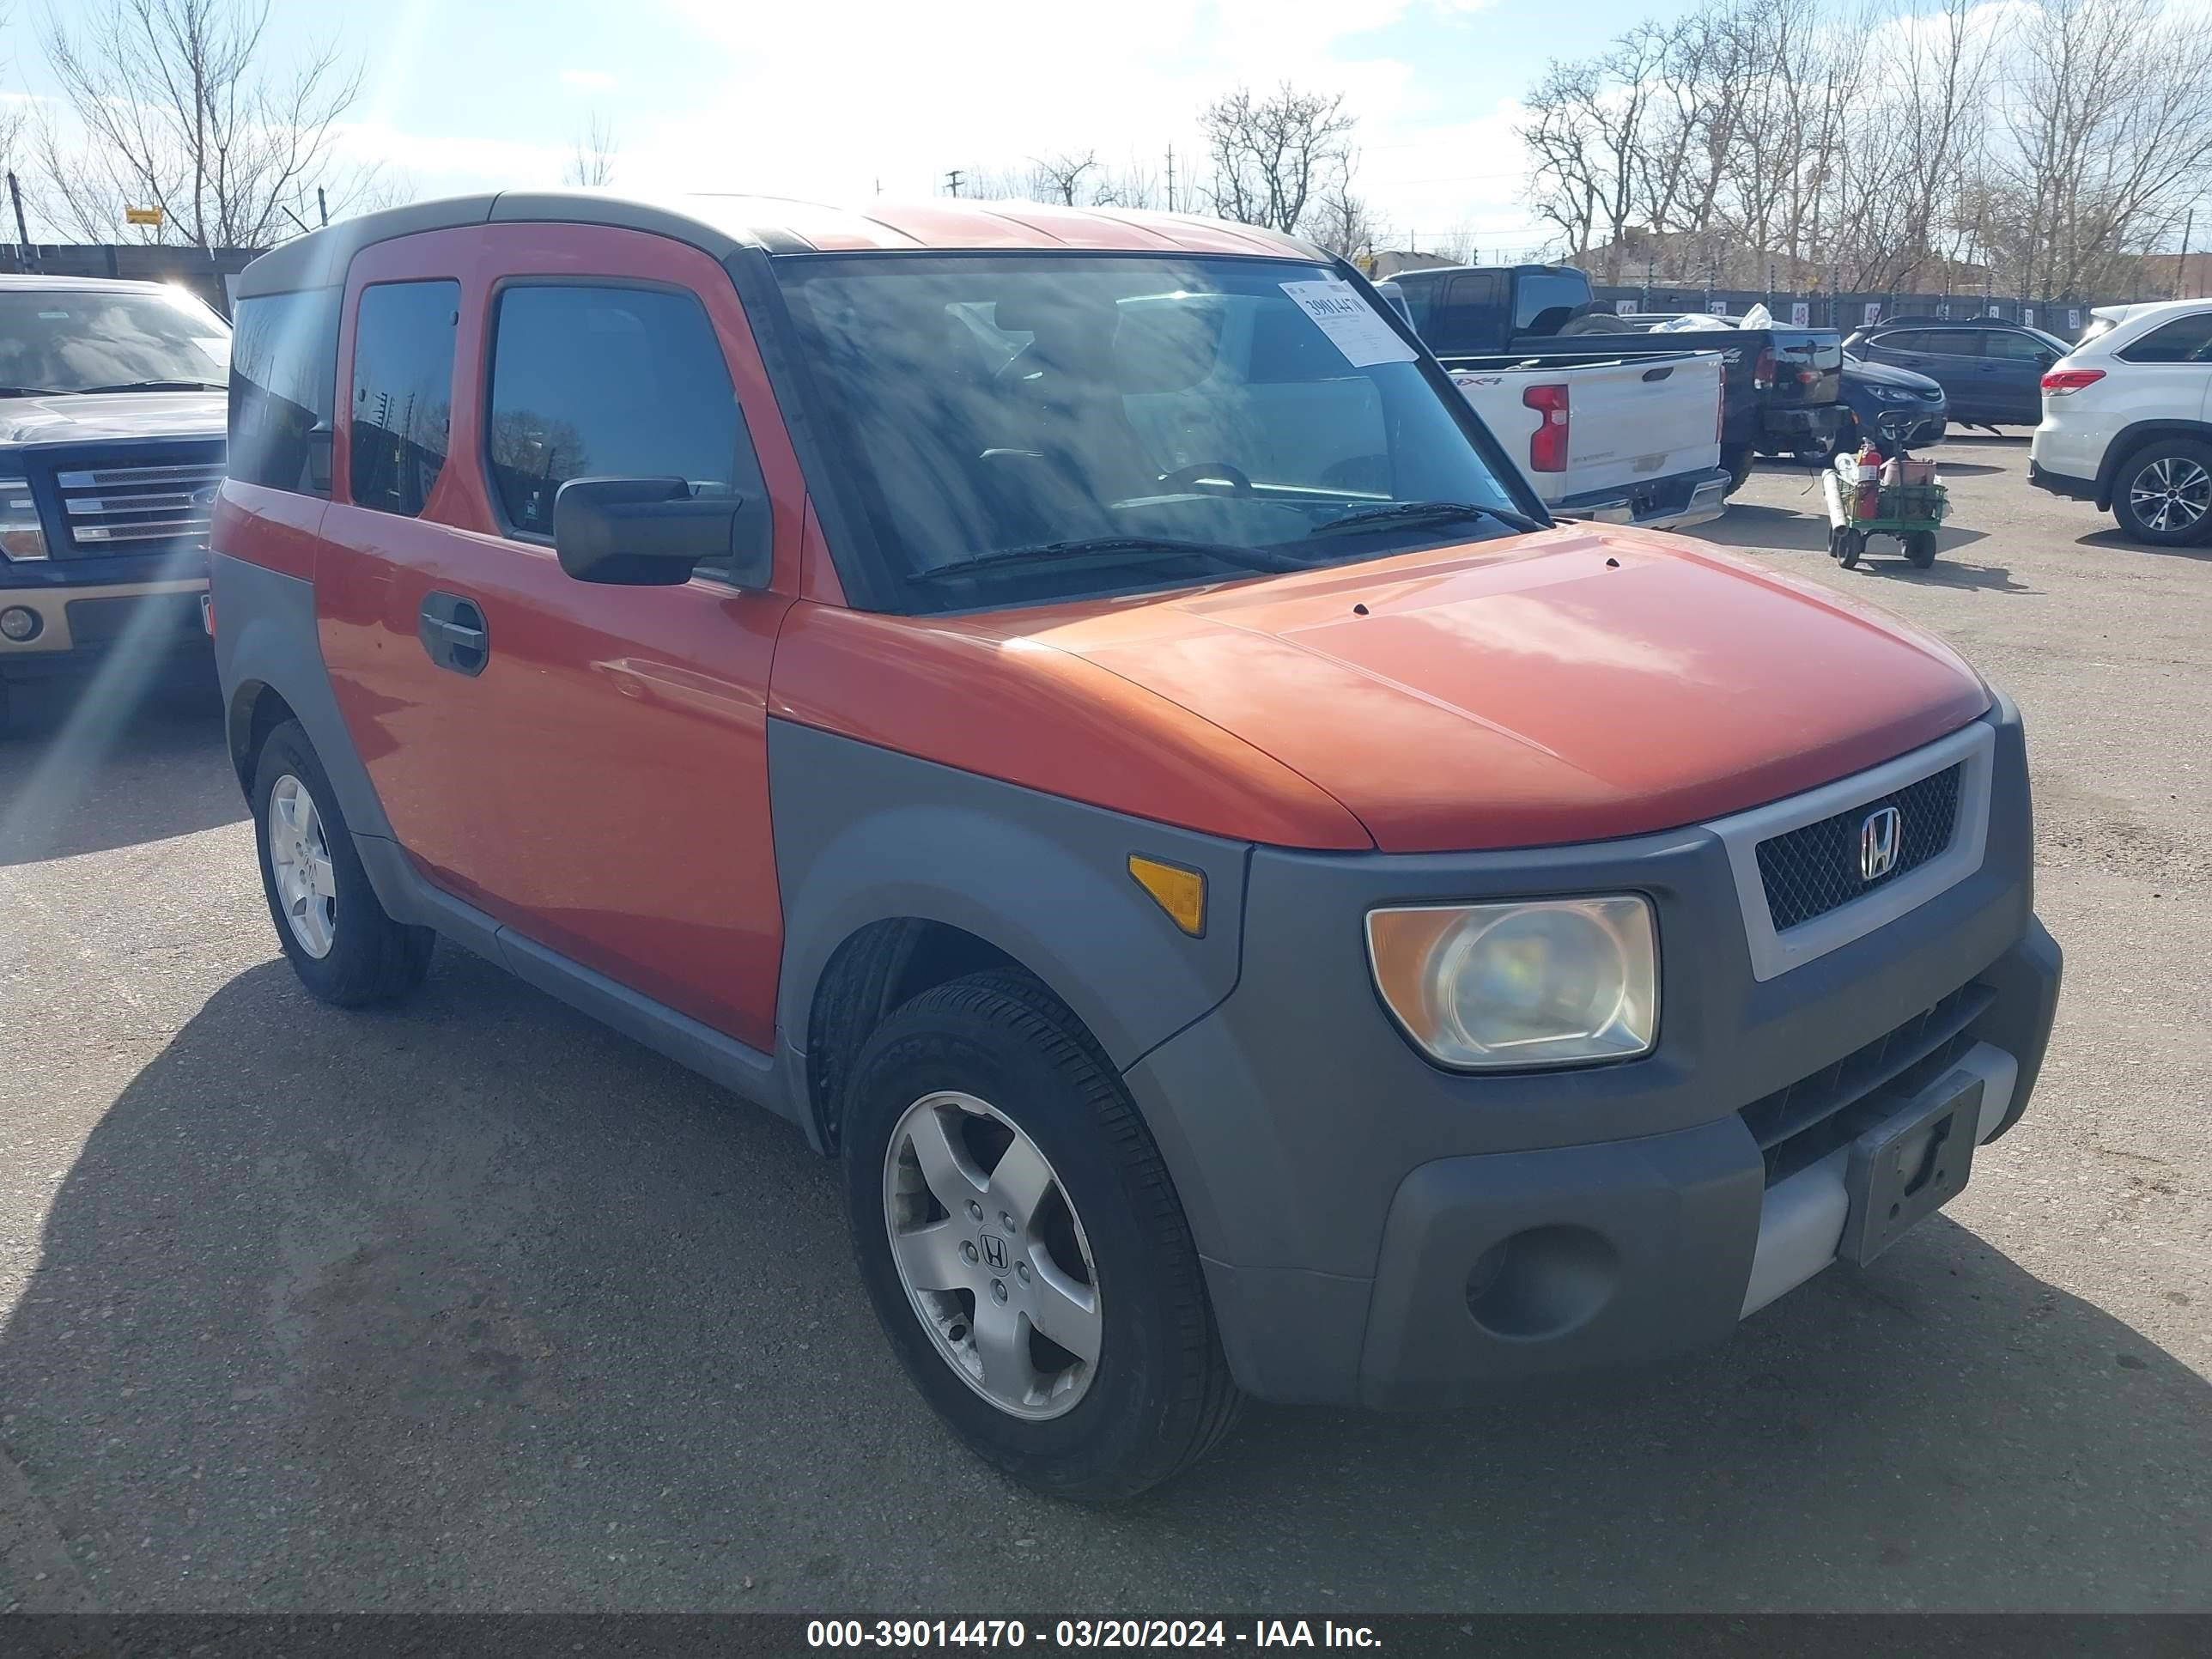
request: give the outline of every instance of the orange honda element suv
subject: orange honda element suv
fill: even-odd
[[[216,647],[276,938],[309,991],[345,1006],[410,992],[442,936],[787,1117],[842,1168],[859,1274],[915,1387],[976,1452],[1046,1492],[1111,1499],[1172,1476],[1224,1435],[1243,1400],[1425,1405],[1532,1375],[1645,1359],[1713,1339],[1837,1260],[1863,1263],[1959,1191],[2030,1098],[2058,994],[2060,953],[2033,914],[2028,776],[2018,714],[1954,653],[1899,622],[1688,539],[1553,520],[1419,342],[1352,268],[1289,237],[1188,216],[958,202],[850,212],[782,201],[505,193],[414,205],[329,227],[264,255],[240,278],[232,463],[213,526]]]

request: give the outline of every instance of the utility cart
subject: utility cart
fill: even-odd
[[[1918,569],[1931,567],[1937,554],[1939,526],[1948,514],[1948,491],[1934,472],[1934,463],[1913,459],[1905,449],[1902,424],[1885,418],[1881,429],[1892,446],[1889,459],[1879,466],[1877,477],[1867,478],[1855,456],[1844,455],[1821,476],[1831,524],[1828,552],[1846,568],[1856,568],[1874,536],[1896,537],[1908,561]]]

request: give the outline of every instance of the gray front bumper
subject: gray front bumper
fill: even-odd
[[[2014,1079],[1999,1133],[2023,1109],[2041,1061],[2059,980],[2058,951],[2033,916],[2032,840],[2024,752],[2017,717],[2003,707],[1988,717],[1995,732],[1988,839],[1979,869],[1875,931],[1771,977],[1756,977],[1725,847],[1701,827],[1598,846],[1500,854],[1396,856],[1255,852],[1248,887],[1243,977],[1224,1004],[1132,1066],[1126,1077],[1168,1156],[1207,1269],[1224,1340],[1240,1382],[1267,1399],[1381,1404],[1453,1401],[1504,1377],[1637,1360],[1721,1337],[1751,1304],[1766,1210],[1804,1195],[1775,1181],[1741,1109],[1874,1046],[1971,986],[1975,1012],[1959,1041],[1991,1045],[2012,1060]],[[1639,1061],[1577,1072],[1465,1077],[1421,1060],[1379,1008],[1363,956],[1343,948],[1376,903],[1614,891],[1646,893],[1660,917],[1665,1011],[1658,1048]],[[1469,1306],[1504,1240],[1537,1257],[1517,1270],[1589,1303],[1574,1318],[1477,1318]],[[1820,1255],[1816,1226],[1784,1252],[1794,1263]]]

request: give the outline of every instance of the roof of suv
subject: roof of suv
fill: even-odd
[[[717,194],[641,198],[592,190],[497,192],[417,203],[347,220],[283,244],[250,264],[234,284],[238,298],[338,284],[353,255],[365,246],[405,235],[489,222],[567,222],[643,230],[691,244],[720,260],[748,246],[775,254],[857,251],[1087,251],[1224,253],[1314,262],[1328,257],[1307,243],[1272,230],[1188,215],[1107,208],[1083,209],[1024,202],[941,198],[902,205],[874,201],[864,210],[767,197]]]

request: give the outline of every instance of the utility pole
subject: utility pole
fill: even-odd
[[[17,175],[11,170],[6,175],[8,188],[12,203],[22,259],[27,265],[35,266],[37,261],[30,246]]]
[[[1176,211],[1176,176],[1174,146],[1170,143],[1166,149],[1166,206],[1169,212]]]
[[[318,185],[316,193],[319,222],[322,227],[326,228],[329,223],[325,189]]]
[[[960,186],[964,175],[964,171],[961,169],[952,169],[948,171],[947,177],[949,193],[957,198],[960,194]]]
[[[2193,231],[2194,208],[2192,204],[2186,216],[2180,253],[2177,258],[2174,295],[2177,299],[2185,297],[2182,292],[2185,283],[2186,266]],[[13,175],[10,174],[11,190],[13,185]]]

